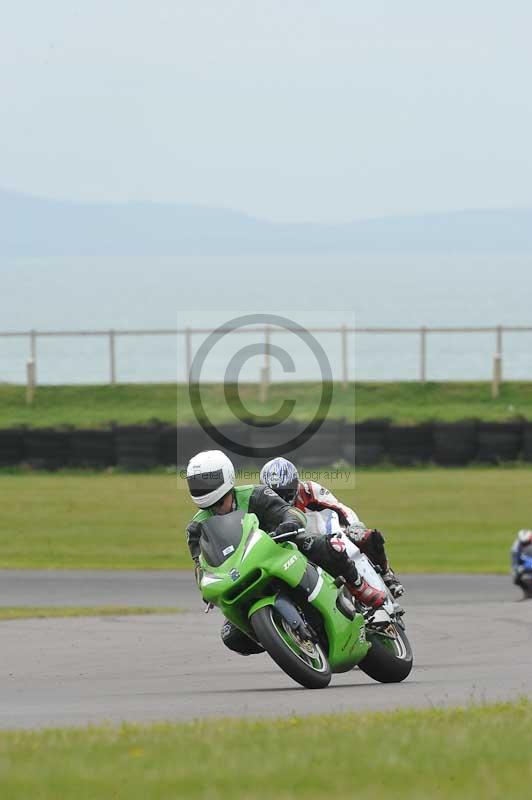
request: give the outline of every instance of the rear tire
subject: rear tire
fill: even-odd
[[[367,632],[367,637],[372,646],[363,660],[357,666],[369,676],[375,680],[384,683],[402,682],[410,673],[413,665],[412,649],[405,632],[401,626],[394,624],[396,639],[391,639],[372,631]]]
[[[260,609],[253,614],[250,620],[252,627],[257,639],[280,668],[298,683],[306,688],[313,689],[325,688],[331,680],[331,673],[327,657],[319,644],[305,645],[289,627],[274,606],[269,605]]]

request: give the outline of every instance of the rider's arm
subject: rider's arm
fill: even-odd
[[[196,564],[200,554],[200,548],[199,543],[201,535],[201,523],[198,521],[192,520],[187,527],[186,531],[187,539],[187,543],[193,560]]]
[[[270,532],[274,530],[283,522],[294,522],[300,527],[306,527],[306,518],[304,512],[288,504],[271,489],[264,486],[260,485],[255,487],[250,497],[249,504],[249,512],[256,514],[259,520],[260,527],[266,532]]]

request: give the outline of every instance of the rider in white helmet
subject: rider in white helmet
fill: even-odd
[[[384,546],[385,539],[379,530],[367,528],[352,509],[342,503],[327,489],[315,481],[300,481],[298,472],[294,464],[285,458],[277,457],[267,462],[262,468],[260,474],[260,481],[274,490],[285,500],[302,511],[321,511],[329,508],[337,513],[340,523],[349,537],[368,558],[381,570],[383,579],[396,599],[404,593],[404,588],[390,568]]]
[[[311,560],[324,568],[335,577],[342,576],[347,580],[347,587],[356,599],[368,606],[380,607],[384,601],[384,593],[370,586],[358,573],[354,564],[346,555],[344,543],[325,536],[297,534],[298,530],[306,526],[305,513],[284,500],[270,487],[263,485],[253,485],[235,486],[235,472],[231,460],[220,450],[200,452],[190,460],[187,469],[187,481],[192,501],[200,508],[187,527],[187,542],[196,567],[196,575],[199,576],[199,566],[201,523],[214,514],[225,514],[238,510],[256,514],[261,529],[267,532],[285,533],[294,532],[294,542],[305,551]],[[222,630],[222,638],[227,646],[244,654],[263,651],[260,647],[227,621]],[[251,645],[254,649],[244,652]]]

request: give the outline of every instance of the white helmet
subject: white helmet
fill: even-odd
[[[190,460],[187,469],[187,481],[192,500],[199,508],[207,508],[215,504],[235,486],[235,470],[231,461],[221,450],[211,450],[199,453]]]
[[[518,532],[518,538],[521,544],[527,544],[532,543],[532,530],[528,529],[523,529]]]

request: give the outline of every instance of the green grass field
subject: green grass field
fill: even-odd
[[[449,710],[402,711],[263,721],[215,720],[186,724],[130,725],[42,731],[0,733],[1,796],[7,800],[58,800],[177,800],[271,800],[368,797],[372,800],[462,800],[499,800],[526,796],[532,779],[532,704],[525,702]]]
[[[142,385],[38,387],[33,407],[25,406],[25,389],[20,386],[0,385],[0,428],[24,425],[37,427],[69,425],[80,427],[106,426],[111,422],[126,424],[145,423],[155,419],[173,424],[187,424],[194,421],[186,386],[171,384]],[[532,382],[505,383],[497,400],[491,398],[489,383],[472,382],[468,383],[403,382],[399,383],[352,383],[345,389],[335,384],[329,417],[361,421],[371,418],[387,418],[405,424],[434,419],[450,421],[473,417],[486,420],[504,420],[518,417],[532,420]],[[263,415],[274,413],[285,398],[293,398],[296,402],[293,418],[305,421],[314,416],[319,401],[320,387],[314,383],[272,385],[267,403],[263,405],[259,402],[257,385],[243,385],[240,389],[241,399],[250,412]],[[217,384],[205,386],[202,395],[208,413],[213,422],[233,421],[224,398],[224,386]]]
[[[190,568],[191,563],[184,537],[184,527],[194,512],[183,482],[170,474],[27,474],[0,475],[0,494],[2,506],[2,524],[0,528],[0,568]],[[381,528],[386,534],[391,561],[398,571],[508,572],[510,542],[519,528],[532,525],[532,467],[511,467],[503,469],[470,467],[465,469],[360,470],[348,479],[329,480],[326,471],[316,472],[313,477],[324,482],[344,501],[355,508],[366,524]]]

